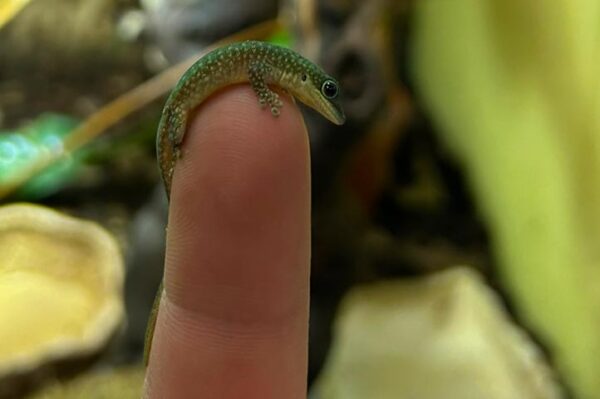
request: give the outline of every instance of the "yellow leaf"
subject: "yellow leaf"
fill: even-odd
[[[22,10],[31,0],[5,0],[2,2],[0,2],[0,28],[3,26],[18,14],[18,12]]]

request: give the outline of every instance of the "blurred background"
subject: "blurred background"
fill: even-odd
[[[167,205],[156,164],[154,144],[157,124],[166,95],[188,66],[203,53],[221,44],[253,38],[294,48],[340,80],[348,121],[335,127],[309,109],[304,111],[311,138],[313,186],[313,237],[309,377],[310,399],[491,399],[600,398],[600,90],[600,3],[590,0],[219,0],[0,0],[0,398],[137,398],[143,382],[142,351],[147,318],[162,274]]]

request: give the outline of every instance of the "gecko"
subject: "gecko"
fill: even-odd
[[[204,100],[217,91],[231,85],[248,82],[256,94],[260,108],[268,108],[275,118],[280,115],[283,104],[273,86],[279,87],[306,105],[314,109],[336,125],[342,125],[346,119],[341,105],[339,83],[315,64],[291,49],[260,41],[246,41],[227,45],[214,50],[199,59],[184,73],[170,94],[163,109],[157,132],[156,147],[158,164],[168,199],[170,196],[172,177],[177,160],[181,157],[181,146],[186,132],[189,116]],[[147,367],[160,300],[163,290],[163,284],[161,281],[149,319],[144,346],[144,363]]]

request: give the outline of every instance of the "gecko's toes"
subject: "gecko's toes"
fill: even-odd
[[[278,117],[280,115],[280,111],[279,107],[276,106],[272,106],[271,108],[271,112],[274,117]]]

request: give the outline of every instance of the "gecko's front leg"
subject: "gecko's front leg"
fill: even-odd
[[[281,107],[284,105],[275,91],[271,90],[266,82],[266,78],[272,71],[271,67],[267,64],[263,62],[255,62],[250,65],[248,69],[248,77],[252,88],[258,97],[260,106],[263,108],[268,105],[273,116],[279,116]]]

